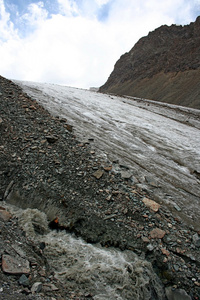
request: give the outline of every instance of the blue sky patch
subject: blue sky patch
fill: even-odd
[[[98,12],[98,20],[101,21],[106,21],[107,17],[108,19],[110,9],[112,4],[112,2],[109,2],[109,3],[102,5]]]
[[[52,14],[57,14],[59,11],[59,9],[57,1],[53,1],[49,0],[45,1],[31,0],[4,0],[5,7],[6,11],[10,14],[10,20],[14,25],[15,29],[18,29],[19,35],[21,37],[23,37],[30,33],[30,32],[34,30],[34,26],[31,25],[23,16],[28,13],[29,14],[30,13],[29,9],[29,5],[32,4],[37,4],[42,3],[43,7],[46,11],[48,13],[48,17],[50,18]]]

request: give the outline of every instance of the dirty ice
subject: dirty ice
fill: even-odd
[[[163,205],[167,205],[169,209],[180,216],[184,222],[188,223],[196,228],[199,226],[200,212],[200,111],[198,110],[181,107],[138,98],[128,97],[121,97],[59,85],[40,83],[14,81],[29,95],[36,100],[52,114],[67,119],[67,122],[73,126],[74,132],[80,141],[84,142],[90,140],[92,146],[96,151],[114,164],[118,161],[118,165],[114,165],[119,172],[126,166],[132,178],[133,183],[138,185],[140,188],[148,190],[154,199]]]

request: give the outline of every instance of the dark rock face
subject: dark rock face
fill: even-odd
[[[200,90],[199,84],[200,66],[200,15],[194,23],[184,26],[178,26],[174,25],[170,26],[164,25],[152,32],[146,37],[141,38],[129,52],[122,55],[116,63],[113,71],[105,84],[100,89],[101,92],[105,92],[130,95],[132,96],[151,99],[200,109],[200,99],[199,101]]]

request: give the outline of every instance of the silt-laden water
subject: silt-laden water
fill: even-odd
[[[49,229],[46,215],[37,209],[26,209],[24,210],[9,206],[9,209],[19,218],[19,222],[25,231],[28,237],[38,243],[44,242],[46,246],[43,251],[50,267],[55,274],[55,276],[63,285],[63,287],[69,291],[80,292],[84,295],[91,295],[96,300],[112,299],[125,300],[132,299],[137,300],[164,299],[163,288],[150,263],[145,260],[140,258],[133,252],[128,250],[122,251],[112,248],[105,248],[99,245],[94,245],[87,243],[81,239],[63,231],[58,232],[54,230]]]

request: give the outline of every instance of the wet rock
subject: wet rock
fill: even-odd
[[[5,273],[16,275],[23,274],[29,274],[30,272],[29,262],[27,260],[23,259],[20,257],[15,257],[8,255],[4,254],[2,257],[2,268]]]
[[[168,287],[164,290],[166,291],[166,295],[168,300],[192,300],[190,296],[182,289],[176,289],[172,287]]]
[[[160,206],[160,204],[156,203],[156,202],[145,197],[146,198],[142,198],[144,199],[142,200],[145,205],[149,208],[155,212],[157,212],[159,210]]]
[[[42,289],[42,283],[40,282],[35,282],[32,287],[31,290],[32,293],[40,293]]]
[[[97,171],[93,173],[93,176],[97,179],[99,179],[103,176],[104,172],[103,170],[98,169]]]
[[[150,237],[153,239],[161,239],[165,236],[166,232],[163,230],[159,228],[157,228],[153,229],[150,233]]]

